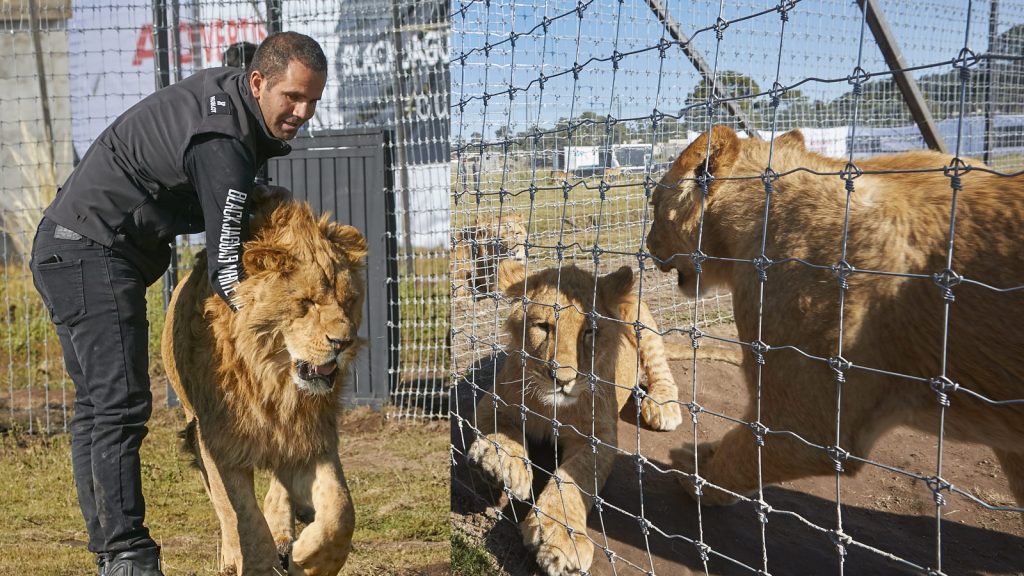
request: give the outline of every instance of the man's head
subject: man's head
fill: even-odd
[[[310,37],[294,32],[280,32],[268,36],[260,45],[249,68],[248,76],[253,94],[258,102],[264,120],[273,137],[287,140],[294,138],[300,127],[312,117],[323,92],[326,82],[327,60],[319,44]]]

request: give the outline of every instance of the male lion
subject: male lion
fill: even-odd
[[[358,347],[364,288],[362,272],[367,243],[357,229],[314,217],[308,205],[291,201],[257,208],[253,238],[246,246],[243,261],[248,277],[236,287],[241,308],[234,313],[212,291],[206,276],[206,258],[200,253],[192,272],[181,281],[172,297],[163,334],[162,353],[168,377],[181,400],[189,426],[186,432],[221,525],[221,562],[223,570],[245,575],[283,574],[282,562],[290,575],[337,575],[347,557],[354,528],[354,511],[339,459],[336,423],[341,383]],[[254,494],[253,468],[268,469],[272,475],[262,514]],[[295,518],[308,524],[295,541]]]
[[[997,292],[978,283],[1002,289],[1024,286],[1021,250],[1024,233],[1024,176],[1004,177],[977,170],[954,169],[950,156],[924,150],[857,161],[857,167],[808,151],[798,130],[775,138],[769,168],[769,142],[739,139],[730,128],[716,127],[693,142],[672,165],[653,195],[654,222],[646,243],[664,271],[675,267],[681,279],[701,263],[700,283],[723,283],[732,291],[738,337],[755,352],[744,356],[743,367],[749,392],[760,394],[760,425],[766,428],[759,479],[765,484],[833,473],[838,463],[851,472],[859,471],[879,436],[896,425],[909,425],[934,434],[940,430],[940,402],[948,400],[943,429],[948,438],[987,444],[995,451],[1018,503],[1024,504],[1024,404],[992,405],[973,394],[1000,402],[1024,397],[1024,290]],[[736,426],[717,442],[697,446],[699,476],[731,492],[704,491],[703,501],[721,505],[757,491],[759,483],[757,444],[749,426]],[[951,265],[947,264],[954,175],[963,187],[957,195]],[[692,473],[695,454],[686,447],[674,455],[675,466]],[[847,202],[846,180],[852,178],[847,239],[843,239]],[[742,420],[753,423],[758,419],[752,399]],[[762,176],[773,185],[765,231],[766,183]],[[822,448],[812,448],[788,435],[770,432],[788,432]],[[700,181],[710,182],[703,203]],[[948,341],[944,313],[949,296]],[[765,355],[759,374],[757,354]]]
[[[481,398],[476,409],[477,427],[484,435],[469,447],[468,457],[494,484],[504,484],[518,499],[527,500],[531,494],[533,475],[522,433],[534,440],[557,441],[560,450],[557,470],[535,501],[539,514],[530,514],[520,523],[525,545],[536,551],[538,564],[550,576],[575,574],[590,567],[594,548],[586,533],[586,519],[594,496],[601,490],[611,470],[616,451],[618,413],[634,389],[639,353],[648,377],[648,391],[641,405],[643,417],[654,429],[673,430],[681,421],[675,383],[666,361],[660,336],[648,309],[632,294],[633,274],[628,266],[599,278],[574,266],[543,270],[526,277],[523,265],[507,259],[498,266],[498,286],[508,297],[527,301],[525,313],[522,305],[515,305],[505,325],[513,349],[525,353],[522,363],[513,351],[497,374],[493,393],[498,397],[496,411],[491,395]],[[651,331],[642,331],[639,352],[632,323],[639,317]],[[597,311],[595,330],[588,314]],[[552,420],[560,424],[553,435]],[[591,444],[591,434],[600,444]]]

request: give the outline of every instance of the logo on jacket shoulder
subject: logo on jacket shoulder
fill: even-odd
[[[208,114],[231,114],[232,112],[231,105],[227,93],[219,93],[209,97],[208,102]]]

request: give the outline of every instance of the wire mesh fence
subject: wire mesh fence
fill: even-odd
[[[389,260],[389,285],[369,288],[389,295],[398,312],[390,319],[399,336],[389,338],[389,373],[374,376],[390,383],[388,413],[397,418],[434,418],[446,414],[448,263],[448,38],[449,16],[447,2],[378,2],[266,1],[196,2],[59,0],[17,0],[0,4],[0,107],[0,216],[3,226],[3,294],[8,320],[2,324],[6,373],[0,402],[10,422],[34,430],[65,430],[74,390],[64,373],[58,344],[32,285],[27,263],[33,232],[44,208],[96,136],[125,109],[155,90],[204,68],[240,64],[236,58],[275,30],[294,30],[317,38],[328,58],[328,83],[316,114],[298,138],[316,139],[352,127],[385,131],[389,189],[371,192],[389,195],[389,238],[369,238],[375,257]],[[157,353],[164,305],[157,286],[150,298],[151,353]],[[202,235],[182,240],[182,254],[203,242]]]
[[[458,1],[452,12],[452,261],[453,499],[459,531],[480,537],[507,573],[675,574],[686,573],[949,573],[1014,569],[1024,558],[1016,553],[1003,564],[980,560],[974,551],[1021,543],[1019,442],[1024,369],[1014,357],[1022,342],[1024,275],[1020,250],[1024,119],[1016,101],[1023,81],[1024,5],[1018,2],[685,2],[647,1],[507,2]],[[645,341],[664,340],[679,399],[651,404],[659,359],[645,351]],[[622,265],[633,268],[632,296],[645,306],[615,308],[612,273]],[[682,408],[683,423],[676,432],[661,431],[651,413],[670,404]],[[898,424],[916,427],[926,435],[882,434]],[[929,147],[947,154],[879,158]],[[728,521],[710,506],[739,500]],[[508,550],[524,546],[537,561],[519,562]],[[991,467],[994,486],[971,476],[979,467]],[[606,404],[618,394],[620,411],[609,425]],[[625,349],[625,376],[608,365]],[[988,444],[994,450],[962,447],[959,440]],[[728,128],[701,140],[714,125]],[[712,293],[714,282],[733,289]],[[797,127],[803,136],[779,137]]]

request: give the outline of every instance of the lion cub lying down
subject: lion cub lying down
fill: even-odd
[[[1024,289],[999,293],[977,283],[1004,289],[1024,286],[1024,176],[1003,177],[975,170],[960,175],[951,266],[947,264],[952,201],[951,156],[924,151],[859,160],[850,203],[845,259],[842,251],[847,194],[843,178],[792,170],[802,168],[819,173],[841,173],[847,162],[807,151],[799,131],[776,138],[770,168],[781,177],[774,181],[767,232],[764,228],[765,186],[761,178],[769,164],[769,143],[741,139],[729,128],[716,127],[690,144],[666,173],[653,196],[654,222],[646,243],[665,271],[674,267],[683,277],[694,270],[703,196],[694,176],[712,175],[703,207],[702,255],[736,260],[703,260],[701,283],[723,284],[731,290],[739,339],[767,350],[760,376],[761,424],[773,432],[789,431],[822,448],[811,448],[787,435],[765,434],[761,470],[764,485],[835,472],[835,462],[855,473],[864,463],[845,454],[868,458],[878,437],[896,425],[909,425],[934,434],[940,430],[940,399],[948,398],[943,431],[950,438],[987,444],[995,451],[1019,505],[1024,505],[1024,404],[993,405],[964,390],[998,401],[1024,399]],[[700,477],[731,492],[703,489],[705,503],[732,503],[735,495],[752,495],[758,488],[757,446],[749,426],[736,426],[718,442],[701,444],[697,450]],[[744,355],[743,367],[751,399],[757,391],[757,362],[753,353]],[[686,447],[673,456],[676,467],[692,473],[695,454]],[[843,378],[837,442],[837,369]],[[944,355],[946,289],[950,290],[947,348]],[[756,421],[755,404],[751,401],[742,420]],[[935,474],[934,464],[925,462],[916,473]],[[763,322],[759,323],[759,290],[764,289]],[[791,349],[771,350],[780,346],[795,347],[820,360],[813,360]],[[849,282],[841,309],[839,282]],[[762,285],[753,262],[759,262],[766,278]],[[764,234],[766,255],[774,264],[759,259]],[[915,379],[885,375],[880,370],[907,375]],[[683,479],[684,486],[693,491],[691,479]],[[901,274],[884,276],[866,270]]]
[[[497,485],[504,484],[518,499],[527,500],[531,495],[533,475],[524,441],[520,406],[526,406],[525,434],[533,440],[552,440],[552,419],[561,424],[554,436],[559,446],[559,465],[553,474],[562,481],[561,492],[553,477],[534,501],[541,514],[529,514],[520,525],[525,544],[536,552],[538,565],[550,576],[575,574],[590,567],[594,548],[586,533],[586,520],[594,496],[601,490],[611,470],[617,444],[616,423],[620,409],[634,389],[638,352],[648,378],[648,392],[641,405],[643,419],[655,429],[672,430],[681,422],[676,386],[667,364],[660,335],[646,305],[638,301],[632,292],[633,272],[627,267],[597,279],[591,274],[573,266],[541,271],[526,277],[522,264],[506,259],[498,268],[498,288],[511,298],[529,298],[525,311],[516,303],[504,327],[511,340],[511,353],[496,376],[497,415],[491,395],[481,398],[477,407],[477,427],[484,435],[470,446],[467,457]],[[639,319],[650,329],[642,332],[638,351],[633,326],[609,319],[635,322],[639,311]],[[587,314],[592,311],[600,314],[594,330]],[[593,453],[590,433],[603,444]],[[517,349],[528,354],[524,364],[518,361]],[[587,380],[592,373],[595,378],[594,392]],[[572,538],[565,528],[572,527]]]
[[[167,375],[180,398],[189,424],[185,438],[195,454],[206,487],[221,524],[221,569],[242,575],[336,575],[346,561],[354,528],[354,511],[339,459],[336,421],[341,385],[356,354],[364,294],[363,259],[366,254],[366,241],[355,228],[315,218],[307,204],[277,201],[258,207],[251,240],[242,256],[248,276],[236,289],[243,306],[235,313],[212,292],[206,276],[206,255],[200,254],[193,269],[178,285],[169,306],[161,350]],[[254,496],[253,469],[270,469],[271,481],[262,513]],[[295,540],[295,518],[309,523]]]

